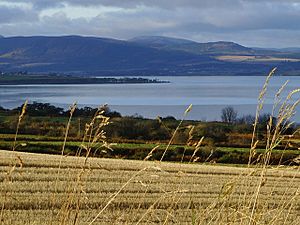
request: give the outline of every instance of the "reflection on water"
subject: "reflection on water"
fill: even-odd
[[[8,86],[0,86],[0,106],[12,108],[21,105],[27,98],[31,101],[48,102],[57,105],[66,107],[76,101],[81,105],[97,106],[106,103],[110,105],[112,109],[119,111],[124,115],[132,115],[136,113],[145,117],[151,117],[172,115],[176,117],[180,118],[186,107],[190,104],[194,105],[193,109],[188,119],[214,120],[219,120],[221,109],[227,105],[232,105],[239,111],[240,115],[249,113],[254,114],[256,107],[257,97],[266,77],[239,77],[207,76],[203,77],[197,76],[191,77],[159,77],[158,79],[171,81],[171,83],[155,84],[111,84],[79,85],[30,85]],[[300,77],[273,77],[268,89],[268,94],[265,102],[266,106],[266,111],[270,110],[274,95],[284,82],[288,79],[290,80],[288,87],[284,95],[290,90],[300,87]]]

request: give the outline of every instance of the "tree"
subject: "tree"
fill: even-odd
[[[63,108],[58,107],[51,105],[48,103],[39,103],[34,101],[33,103],[27,105],[26,109],[26,113],[31,116],[61,116],[65,113],[64,112]],[[13,109],[13,110],[18,112],[22,110],[24,103],[23,105],[17,108]]]
[[[255,116],[254,116],[250,114],[246,115],[242,115],[244,116],[238,118],[237,121],[238,124],[240,124],[253,125],[255,121]]]
[[[0,111],[8,111],[6,109],[1,106],[0,107]]]
[[[218,123],[205,123],[205,124],[198,126],[194,129],[196,129],[196,135],[198,138],[204,136],[205,138],[212,139],[214,143],[227,142],[228,138],[228,134],[232,132],[232,126],[228,126],[224,124]]]
[[[230,123],[234,123],[237,119],[237,114],[238,114],[236,110],[231,106],[228,106],[222,109],[221,118],[223,122]]]

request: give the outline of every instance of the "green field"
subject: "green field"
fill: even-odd
[[[118,158],[143,160],[154,147],[156,149],[152,156],[151,160],[159,160],[167,147],[167,144],[155,143],[112,143],[111,150],[105,149],[98,150],[98,146],[93,146],[92,155],[96,157],[107,158]],[[198,162],[211,162],[237,164],[247,164],[249,156],[250,148],[222,147],[216,147],[214,148],[203,146],[199,150],[194,157],[198,157]],[[62,138],[54,137],[49,137],[34,135],[18,135],[16,146],[16,151],[39,153],[61,154],[62,147],[64,142],[63,142]],[[185,145],[169,145],[165,160],[167,161],[188,162],[193,154],[195,149],[194,147]],[[292,159],[296,158],[300,154],[300,150],[274,150],[272,156],[271,164],[278,164],[279,160],[283,164],[288,165],[292,163]],[[83,143],[79,139],[73,138],[69,138],[66,143],[64,154],[75,155],[78,150]],[[0,148],[8,150],[12,149],[15,134],[0,134]],[[265,150],[263,149],[256,149],[257,154],[263,154]]]

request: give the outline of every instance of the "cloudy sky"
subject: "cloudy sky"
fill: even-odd
[[[126,39],[143,35],[159,35],[185,38],[201,42],[224,40],[237,42],[246,46],[269,47],[300,47],[300,0],[0,0],[0,35],[6,36],[57,35],[77,35],[111,37],[121,39]]]

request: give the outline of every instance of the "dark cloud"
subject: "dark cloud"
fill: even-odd
[[[38,15],[35,11],[14,7],[0,6],[0,24],[13,23],[22,22],[26,22],[35,21],[38,19]]]
[[[279,43],[284,46],[299,45],[300,22],[300,0],[173,0],[49,0],[1,0],[7,4],[0,7],[0,30],[3,35],[35,35],[39,34],[50,35],[73,34],[103,36],[125,39],[140,35],[168,35],[188,38],[200,41],[228,40],[240,42],[242,44],[255,46],[274,45]],[[69,16],[73,6],[82,9],[99,9],[95,15],[87,15],[79,10],[77,15]],[[20,3],[29,6],[21,8]],[[50,9],[52,13],[42,14]],[[28,25],[24,26],[24,21],[28,21]]]
[[[27,3],[31,3],[39,8],[43,8],[61,6],[62,4],[66,4],[84,6],[97,6],[101,5],[106,6],[110,6],[122,8],[128,8],[137,7],[142,5],[147,6],[161,8],[172,8],[191,7],[206,8],[215,7],[220,8],[225,7],[232,8],[246,4],[260,3],[261,4],[284,4],[299,3],[299,0],[251,0],[4,0],[11,3],[15,2],[20,3],[20,2]]]
[[[2,0],[2,1],[10,4],[19,3],[30,4],[36,9],[43,9],[57,7],[63,7],[64,5],[63,3],[69,1],[52,0]]]
[[[87,0],[83,1],[79,0],[66,0],[68,1],[63,1],[69,4],[89,6],[94,5],[100,5],[116,7],[121,7],[128,8],[144,6],[160,8],[169,9],[180,8],[184,7],[185,8],[193,7],[191,8],[197,7],[201,8],[214,7],[222,7],[227,6],[233,2],[232,0],[221,0],[223,1],[217,0],[140,0],[138,1],[132,0]],[[237,3],[232,5],[232,7],[235,7],[238,3],[239,5],[239,1],[234,1]]]

